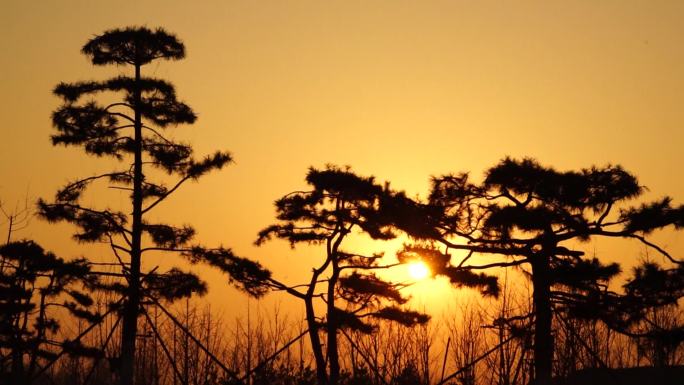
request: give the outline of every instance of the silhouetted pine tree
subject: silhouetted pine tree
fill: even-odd
[[[506,158],[486,172],[486,177],[481,184],[471,183],[467,174],[447,175],[434,178],[428,204],[413,203],[397,213],[397,223],[416,238],[436,240],[447,247],[447,253],[430,248],[410,248],[407,252],[423,252],[439,271],[454,275],[464,274],[466,281],[487,287],[489,292],[495,292],[496,280],[472,272],[500,267],[525,266],[533,284],[534,324],[534,355],[535,385],[550,385],[553,355],[552,312],[556,306],[576,306],[587,301],[591,293],[606,291],[606,282],[620,271],[616,264],[603,265],[597,258],[587,258],[584,252],[574,248],[596,236],[637,240],[676,263],[681,263],[645,238],[645,233],[671,225],[680,228],[684,225],[684,207],[672,208],[670,198],[637,207],[625,207],[626,202],[638,198],[643,191],[636,178],[618,166],[584,169],[577,171],[560,172],[529,159],[518,160]],[[469,259],[474,253],[483,254],[494,261],[482,265],[474,264]],[[467,252],[466,256],[458,261],[452,261],[448,250]]]
[[[400,292],[401,285],[389,282],[374,274],[373,270],[393,267],[380,264],[381,253],[372,255],[344,250],[344,241],[355,231],[365,234],[376,240],[389,240],[396,236],[387,220],[379,209],[381,199],[388,194],[388,189],[377,184],[372,177],[361,177],[349,170],[330,166],[323,170],[309,169],[306,179],[312,190],[291,193],[276,201],[278,223],[262,230],[256,242],[259,245],[273,237],[288,240],[292,247],[301,243],[320,245],[326,247],[324,257],[320,265],[313,269],[310,281],[304,285],[288,286],[272,279],[273,286],[303,300],[305,305],[310,340],[317,367],[317,376],[319,384],[337,384],[340,378],[340,370],[338,352],[338,332],[343,329],[357,330],[370,334],[374,329],[373,325],[365,321],[368,317],[395,321],[408,326],[428,322],[429,316],[397,307],[407,301]],[[323,299],[326,312],[325,317],[316,316],[315,309],[315,299]],[[319,330],[326,331],[327,343],[321,343]],[[322,294],[317,291],[321,282],[328,284]],[[323,344],[327,349],[324,355]]]
[[[177,99],[173,85],[165,80],[142,76],[142,67],[158,59],[179,60],[185,56],[185,46],[173,35],[161,29],[152,30],[141,27],[109,30],[87,42],[81,51],[96,65],[131,66],[133,76],[119,76],[105,80],[58,84],[54,91],[65,103],[53,113],[52,120],[57,133],[51,137],[54,145],[80,146],[90,155],[116,158],[123,164],[120,169],[71,182],[57,192],[54,202],[39,201],[40,214],[50,221],[66,221],[77,225],[81,230],[73,236],[80,242],[108,242],[125,281],[109,285],[109,289],[119,291],[123,297],[120,375],[121,385],[131,385],[134,380],[135,345],[138,321],[144,296],[153,296],[171,300],[206,291],[204,283],[194,275],[175,268],[165,273],[142,271],[142,256],[149,252],[168,252],[179,253],[194,262],[205,261],[228,272],[241,288],[253,294],[261,293],[258,283],[269,274],[253,262],[234,256],[229,249],[208,249],[190,244],[196,231],[190,226],[177,227],[145,220],[154,209],[187,181],[195,181],[210,171],[220,169],[232,161],[227,152],[216,152],[199,160],[194,160],[192,146],[174,141],[166,135],[165,130],[176,125],[194,123],[197,117],[190,107]],[[108,208],[87,207],[81,204],[81,196],[90,185],[99,181],[109,182],[110,187],[130,191],[131,206],[120,211]],[[152,180],[151,176],[164,173],[174,178],[169,185]],[[115,101],[99,103],[98,99]],[[162,171],[154,174],[151,169]]]
[[[89,295],[83,291],[83,284],[94,283],[93,278],[89,276],[89,267],[85,259],[66,261],[45,250],[30,240],[9,243],[0,247],[0,370],[1,382],[16,385],[22,385],[32,383],[43,360],[55,358],[56,354],[54,347],[58,346],[73,354],[84,355],[97,355],[102,354],[97,349],[87,348],[81,345],[80,341],[59,340],[58,332],[63,321],[63,313],[56,308],[66,309],[71,316],[91,321],[97,319],[97,315],[88,309],[93,302]]]
[[[638,348],[648,355],[652,364],[657,367],[664,367],[670,364],[672,356],[684,342],[684,324],[674,311],[678,306],[679,301],[684,295],[684,264],[679,263],[675,268],[665,268],[653,262],[645,262],[633,269],[633,274],[623,286],[624,290],[623,294],[605,290],[589,292],[582,300],[573,301],[564,309],[568,316],[584,319],[600,319],[610,328],[637,340]],[[655,316],[659,313],[669,314],[666,320]]]

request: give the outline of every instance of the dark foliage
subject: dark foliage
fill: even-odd
[[[90,270],[86,261],[82,259],[66,261],[47,251],[33,241],[26,240],[0,245],[0,357],[0,376],[12,384],[28,384],[36,374],[44,360],[56,357],[56,348],[62,348],[75,355],[86,356],[101,354],[98,349],[83,346],[79,341],[60,340],[58,333],[63,321],[58,308],[66,309],[72,317],[91,321],[99,316],[89,308],[94,302],[84,288],[97,282],[90,274]],[[79,349],[71,349],[78,342]]]
[[[239,288],[253,296],[258,297],[266,293],[270,287],[265,284],[270,280],[271,272],[263,268],[259,263],[246,258],[235,256],[231,250],[222,248],[214,249],[208,249],[197,246],[183,252],[184,256],[194,263],[199,262],[204,262],[219,269],[228,275],[229,282],[234,284]]]
[[[82,48],[82,52],[91,59],[94,65],[118,64],[141,65],[147,64],[156,59],[165,59],[178,60],[185,57],[185,49],[183,44],[173,35],[160,28],[153,31],[144,27],[130,27],[123,29],[114,29],[106,31],[102,34],[92,39]]]

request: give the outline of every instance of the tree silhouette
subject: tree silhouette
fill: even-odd
[[[533,286],[534,344],[535,385],[551,384],[553,354],[552,313],[556,306],[576,306],[587,301],[591,293],[606,292],[606,282],[620,271],[616,264],[603,265],[597,258],[587,258],[584,252],[575,248],[594,237],[605,237],[637,240],[677,264],[682,264],[665,250],[647,240],[646,233],[672,225],[680,229],[684,224],[684,207],[672,207],[670,198],[635,207],[626,207],[627,202],[639,197],[643,191],[636,178],[618,166],[562,172],[543,166],[531,159],[518,160],[506,158],[486,172],[485,180],[480,184],[470,183],[468,174],[446,175],[434,178],[427,204],[414,203],[401,210],[396,223],[417,238],[431,239],[446,246],[446,253],[431,247],[416,247],[407,251],[427,255],[428,262],[435,264],[437,271],[445,270],[453,274],[464,273],[485,286],[489,278],[472,274],[476,271],[517,266],[529,274]],[[471,258],[475,253],[493,258],[491,263],[473,264]],[[465,256],[454,262],[449,250],[465,252]],[[418,222],[407,220],[409,212],[415,214]]]
[[[52,347],[58,345],[73,354],[86,355],[99,355],[100,351],[82,346],[79,341],[57,340],[60,327],[60,313],[56,308],[66,309],[71,316],[90,321],[98,317],[89,308],[93,301],[87,293],[83,291],[83,284],[94,283],[93,278],[88,275],[89,267],[85,259],[66,261],[43,249],[34,242],[24,240],[0,246],[0,353],[0,375],[12,385],[30,384],[42,360],[54,357],[56,353]]]
[[[120,268],[122,281],[109,285],[109,289],[119,292],[123,297],[120,368],[120,382],[124,385],[133,384],[137,325],[143,297],[171,300],[206,291],[204,283],[194,275],[174,268],[162,274],[155,270],[143,272],[142,256],[151,252],[173,252],[186,257],[192,262],[205,261],[229,273],[232,281],[251,294],[261,294],[258,281],[269,275],[258,264],[235,256],[229,249],[209,249],[191,244],[196,231],[188,225],[178,227],[145,220],[155,208],[186,182],[195,181],[210,171],[220,169],[232,161],[228,153],[219,151],[196,161],[191,145],[172,140],[165,132],[168,128],[182,124],[193,124],[197,117],[190,107],[177,99],[173,84],[164,80],[142,76],[142,67],[156,60],[179,60],[185,57],[184,45],[173,35],[161,29],[133,28],[108,30],[87,42],[81,50],[95,65],[132,66],[133,76],[119,76],[101,81],[60,83],[53,91],[65,103],[53,113],[52,120],[57,132],[52,138],[53,145],[82,146],[86,153],[100,157],[111,157],[119,160],[123,167],[110,172],[81,179],[68,184],[57,192],[54,202],[39,201],[40,215],[50,221],[67,221],[81,228],[73,237],[80,242],[108,242]],[[110,188],[129,191],[131,207],[123,210],[88,207],[81,203],[83,193],[89,186],[98,181],[108,182]],[[164,174],[173,179],[169,185],[150,179]]]
[[[318,383],[323,384],[337,384],[340,378],[340,370],[338,352],[338,331],[346,329],[369,333],[374,330],[373,325],[364,319],[370,318],[392,320],[408,326],[426,322],[430,319],[424,314],[397,307],[407,301],[399,292],[402,285],[389,282],[374,274],[373,270],[390,268],[395,265],[381,264],[382,254],[368,254],[348,251],[343,248],[345,240],[357,230],[377,240],[389,240],[396,236],[389,221],[380,210],[380,203],[384,196],[390,195],[387,189],[377,184],[372,177],[361,177],[349,170],[330,166],[322,170],[310,169],[306,179],[312,190],[291,193],[276,201],[278,223],[268,227],[261,231],[256,242],[258,246],[273,237],[288,240],[293,248],[301,243],[325,246],[325,254],[321,264],[314,268],[309,282],[302,285],[288,286],[274,279],[269,280],[275,289],[282,290],[304,301],[309,336],[316,363]],[[316,316],[315,299],[321,299],[325,304],[325,317]],[[323,329],[327,337],[325,355],[319,333]],[[328,286],[320,294],[317,290],[323,282]],[[327,272],[329,277],[321,278]]]
[[[574,299],[565,304],[564,313],[571,317],[594,320],[599,319],[612,329],[637,340],[641,351],[645,353],[655,367],[662,368],[672,364],[672,356],[684,342],[684,324],[678,314],[678,302],[684,295],[684,264],[679,263],[673,268],[665,268],[653,262],[645,262],[633,269],[633,274],[623,286],[625,294],[620,294],[607,290],[589,292],[582,300]]]

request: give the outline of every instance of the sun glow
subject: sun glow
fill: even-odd
[[[430,274],[430,270],[426,264],[422,262],[413,262],[408,265],[408,270],[409,274],[413,279],[417,280],[421,280],[425,278]]]

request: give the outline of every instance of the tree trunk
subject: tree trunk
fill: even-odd
[[[25,347],[23,341],[20,331],[21,312],[13,319],[9,318],[8,322],[13,325],[9,327],[13,330],[11,339],[13,340],[11,345],[11,351],[9,355],[11,360],[9,380],[11,385],[20,385],[24,383],[24,365],[23,360]],[[17,307],[21,305],[21,299],[11,298],[11,307]],[[15,289],[20,290],[24,288],[24,281],[15,282]],[[22,262],[15,273],[14,277],[17,277],[23,266],[23,262]]]
[[[22,385],[28,382],[25,379],[23,356],[22,347],[14,347],[11,352],[11,357],[12,363],[11,367],[10,384],[15,385]],[[18,338],[17,341],[21,341]]]
[[[500,322],[498,329],[499,344],[500,342],[501,346],[499,349],[499,385],[510,385],[510,372],[506,352],[506,346],[504,346],[505,337],[504,322]],[[504,312],[502,311],[501,317],[503,321],[504,316]]]
[[[325,358],[322,351],[322,347],[319,334],[318,333],[318,325],[316,321],[313,305],[313,297],[309,293],[305,299],[306,317],[308,328],[309,328],[308,333],[310,338],[312,350],[316,361],[316,369],[318,384],[323,385],[327,384],[328,380],[326,369]]]
[[[339,380],[340,372],[338,347],[337,338],[337,332],[339,324],[335,312],[335,288],[340,271],[336,261],[333,259],[333,268],[332,275],[328,281],[327,300],[327,340],[328,344],[327,349],[327,353],[330,371],[329,384],[332,385],[337,385]]]
[[[550,296],[550,286],[549,255],[543,252],[534,256],[532,262],[533,300],[535,317],[534,348],[534,378],[533,383],[536,385],[551,385],[552,376],[553,348],[553,338],[551,330],[552,322],[552,312]]]
[[[142,185],[143,181],[142,164],[142,119],[140,109],[141,101],[140,78],[140,65],[136,63],[135,68],[134,115],[135,144],[133,186],[133,206],[130,263],[130,273],[128,285],[128,297],[123,308],[123,323],[122,328],[120,385],[134,385],[135,346],[137,331],[137,321],[140,303],[140,279],[141,257],[142,213]]]

